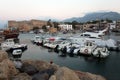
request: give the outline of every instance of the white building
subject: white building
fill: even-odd
[[[109,24],[110,29],[112,29],[116,28],[116,21],[112,21],[114,22]]]
[[[68,30],[73,30],[73,29],[72,25],[66,24],[62,24],[58,25],[61,29]]]

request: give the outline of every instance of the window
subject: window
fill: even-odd
[[[83,36],[90,37],[90,35],[88,34],[83,34],[85,35]]]

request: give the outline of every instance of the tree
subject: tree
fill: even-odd
[[[47,22],[47,26],[53,27],[52,26],[51,20],[50,18]]]
[[[46,33],[48,30],[45,24],[44,26],[43,24],[42,28]]]
[[[107,19],[109,18],[104,19],[109,23],[113,22],[111,21],[113,20]]]
[[[63,23],[72,25],[72,23],[70,22],[65,22]]]
[[[57,22],[53,22],[55,29],[56,27],[58,31],[59,27],[58,25],[60,24]]]
[[[36,26],[32,28],[34,29],[32,30],[36,30],[40,28]]]
[[[39,27],[35,26],[34,28],[33,26],[33,31],[36,33],[40,32],[39,31]]]

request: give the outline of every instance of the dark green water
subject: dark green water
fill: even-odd
[[[20,34],[19,38],[20,38],[21,43],[25,43],[28,44],[28,49],[23,53],[22,58],[23,59],[27,59],[40,60],[44,60],[50,62],[51,60],[55,63],[61,66],[66,66],[70,68],[75,70],[79,70],[87,72],[89,72],[104,76],[107,80],[120,80],[120,52],[111,51],[111,53],[109,57],[105,59],[103,59],[101,60],[90,57],[80,56],[68,56],[68,55],[65,57],[61,57],[56,53],[52,52],[48,52],[48,49],[38,46],[34,45],[30,42],[30,39],[36,34]],[[112,34],[112,35],[106,37],[108,37],[113,38],[117,40],[120,40],[120,36]]]

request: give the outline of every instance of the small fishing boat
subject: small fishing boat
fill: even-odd
[[[45,47],[53,49],[63,41],[61,40],[57,40],[59,41],[55,41],[47,42],[45,43],[44,46]]]
[[[20,49],[23,51],[25,51],[27,48],[27,44],[22,44],[16,43],[15,44],[14,39],[7,39],[5,42],[1,43],[1,49],[7,52],[11,52],[12,54],[13,50]]]
[[[59,51],[66,47],[67,46],[71,44],[71,42],[67,40],[63,41],[59,44],[55,46],[57,47],[54,48],[55,51]]]
[[[42,42],[41,37],[39,36],[35,36],[35,37],[31,39],[31,42],[34,44],[38,44],[36,43]]]
[[[22,54],[22,50],[20,49],[17,49],[13,50],[12,54],[13,58],[21,58]]]
[[[27,44],[14,44],[14,45],[10,47],[10,48],[5,51],[10,52],[12,53],[14,50],[21,49],[23,53],[27,48]]]
[[[80,48],[78,47],[74,49],[73,54],[74,54],[78,55],[80,50]]]
[[[14,39],[6,39],[5,41],[1,43],[1,49],[6,51],[7,50],[10,48],[11,48],[11,45],[12,47],[15,43],[14,44]]]
[[[67,48],[66,47],[67,51],[66,49],[67,53],[72,54],[78,54],[78,52],[80,49],[80,44],[74,43],[69,44],[71,45],[66,46]]]
[[[88,41],[82,45],[81,46],[80,50],[80,54],[89,55],[91,55],[94,50],[96,49],[97,45],[90,41]]]
[[[109,56],[110,53],[106,47],[97,47],[92,54],[93,54],[94,57],[102,58],[106,58],[105,57]]]

